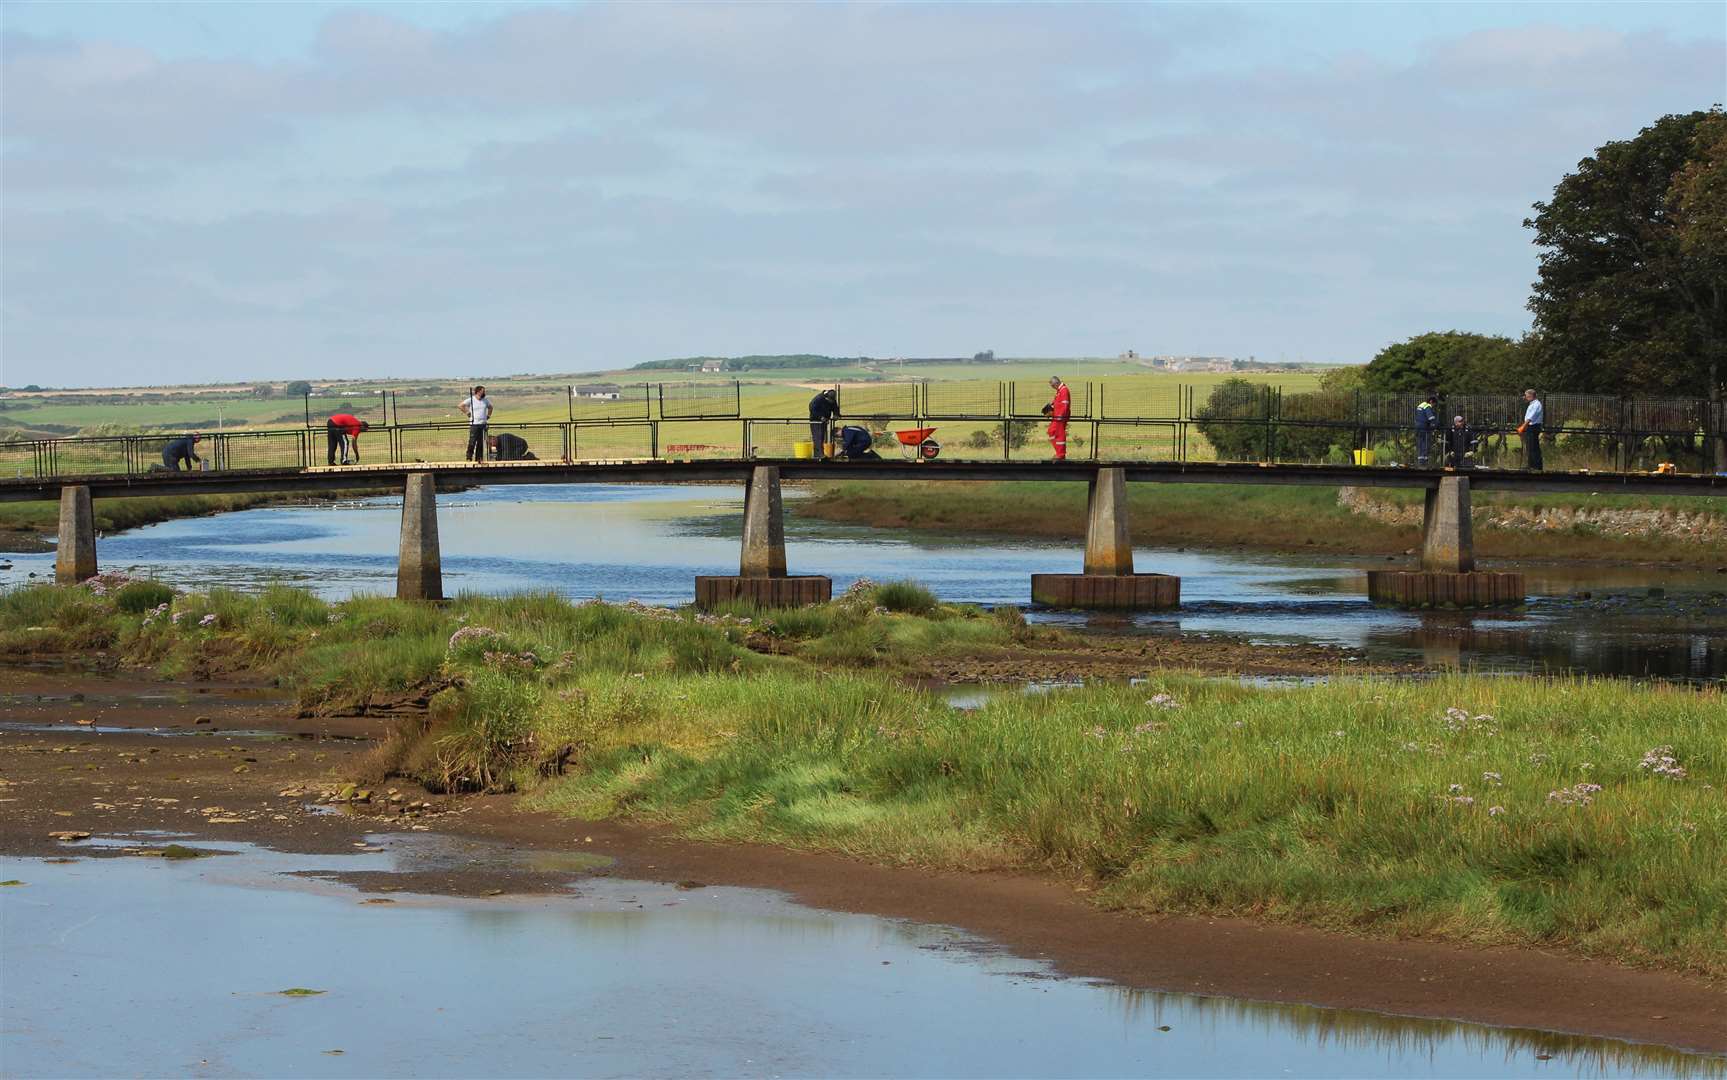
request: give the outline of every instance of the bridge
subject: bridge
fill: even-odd
[[[443,599],[435,494],[441,482],[447,490],[485,484],[737,483],[746,485],[745,519],[738,575],[697,578],[696,601],[705,607],[740,599],[771,607],[820,602],[832,595],[829,578],[787,573],[781,481],[1083,481],[1089,488],[1084,568],[1081,574],[1033,574],[1033,600],[1065,608],[1164,609],[1179,605],[1178,578],[1134,571],[1126,486],[1129,482],[1380,487],[1425,491],[1422,549],[1417,570],[1369,570],[1369,595],[1377,601],[1407,606],[1488,606],[1521,603],[1524,593],[1521,573],[1476,571],[1472,541],[1471,490],[1727,497],[1727,475],[1418,469],[1308,464],[1164,461],[828,461],[759,459],[637,459],[525,462],[420,462],[328,467],[237,469],[209,472],[62,475],[0,479],[0,502],[59,499],[60,509],[56,578],[64,584],[85,580],[98,572],[93,506],[95,498],[399,488],[404,492],[397,594],[404,599]]]
[[[1166,575],[1134,573],[1126,483],[1273,484],[1423,489],[1426,494],[1420,567],[1369,572],[1369,596],[1387,603],[1481,605],[1521,602],[1522,575],[1475,571],[1470,508],[1471,490],[1727,497],[1727,402],[1682,398],[1638,399],[1558,394],[1546,396],[1546,442],[1566,461],[1601,467],[1541,472],[1502,467],[1523,462],[1510,432],[1524,413],[1518,394],[1456,396],[1443,403],[1484,436],[1474,467],[1460,471],[1392,466],[1391,459],[1413,457],[1413,395],[1318,391],[1288,394],[1266,385],[1225,383],[1197,396],[1198,387],[1128,380],[1072,383],[1071,459],[1053,462],[1038,430],[1049,391],[1044,381],[894,382],[835,387],[844,420],[882,430],[898,425],[955,432],[934,460],[813,461],[795,456],[796,442],[811,435],[800,401],[747,415],[739,382],[635,384],[596,400],[572,386],[553,403],[510,402],[522,412],[564,417],[491,425],[491,434],[516,434],[547,461],[461,463],[469,432],[465,422],[402,423],[396,393],[384,391],[372,406],[342,405],[376,422],[363,439],[375,464],[328,467],[329,443],[307,397],[304,428],[217,431],[200,446],[209,471],[165,472],[159,463],[172,433],[0,441],[0,501],[60,500],[57,580],[76,583],[97,573],[93,498],[398,488],[405,492],[397,595],[427,601],[443,597],[435,493],[478,484],[735,483],[746,485],[746,516],[739,575],[698,579],[696,601],[710,605],[737,598],[774,606],[826,599],[829,579],[786,572],[781,481],[1083,481],[1089,488],[1084,573],[1032,576],[1033,599],[1062,607],[1158,608],[1179,604],[1179,581]],[[1333,459],[1371,461],[1376,453],[1386,464],[1334,464]]]

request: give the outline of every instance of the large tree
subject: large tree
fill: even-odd
[[[1520,390],[1527,379],[1526,346],[1505,337],[1457,331],[1424,333],[1383,348],[1365,368],[1361,388],[1374,392],[1421,393],[1433,388],[1444,394],[1471,393]]]
[[[1535,204],[1536,216],[1525,221],[1541,250],[1539,275],[1528,307],[1534,312],[1545,384],[1552,389],[1619,394],[1673,394],[1719,398],[1727,361],[1727,183],[1727,117],[1717,108],[1663,117],[1629,140],[1609,142],[1559,182],[1550,201]]]

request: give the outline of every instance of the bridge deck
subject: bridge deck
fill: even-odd
[[[755,458],[728,460],[630,459],[572,462],[438,462],[184,473],[62,475],[51,478],[0,479],[0,502],[57,499],[64,486],[88,486],[94,497],[139,496],[338,490],[359,487],[400,487],[412,473],[431,473],[439,480],[461,485],[745,482],[754,466],[779,466],[783,480],[911,480],[1086,481],[1101,467],[1121,467],[1133,482],[1381,487],[1431,489],[1446,475],[1467,475],[1474,490],[1727,497],[1727,475],[1584,472],[1536,472],[1478,469],[1456,474],[1440,470],[1362,466],[1236,463],[1047,461],[1039,462],[925,461],[822,462]]]

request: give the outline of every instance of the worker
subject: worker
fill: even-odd
[[[202,460],[196,452],[196,444],[201,441],[201,435],[193,433],[170,440],[162,449],[162,465],[169,471],[180,471],[182,461],[185,466],[185,471],[194,471],[194,461],[201,464]]]
[[[526,440],[514,434],[506,433],[487,438],[492,459],[500,461],[531,461],[539,459],[529,450]]]
[[[838,440],[839,454],[848,460],[880,460],[880,455],[873,450],[874,438],[867,428],[854,425],[847,425],[840,428]]]
[[[837,389],[830,388],[820,392],[809,402],[809,417],[810,429],[813,445],[813,458],[818,461],[823,459],[832,421],[840,416]]]
[[[1444,458],[1446,467],[1453,469],[1461,469],[1465,467],[1465,459],[1475,451],[1478,437],[1467,425],[1464,416],[1456,415],[1452,425],[1444,434]]]
[[[1071,410],[1071,394],[1067,385],[1057,376],[1052,376],[1049,381],[1053,394],[1052,401],[1043,407],[1043,413],[1051,418],[1047,433],[1054,452],[1055,460],[1065,460],[1067,455],[1067,431]]]
[[[360,420],[351,414],[334,414],[327,420],[327,465],[336,465],[338,452],[343,465],[359,463],[358,436],[369,429],[369,422]]]
[[[1532,471],[1541,471],[1543,466],[1540,438],[1544,423],[1544,408],[1535,389],[1526,389],[1524,396],[1527,403],[1524,420],[1517,430],[1521,437],[1525,454],[1525,468]]]
[[[462,402],[459,407],[469,420],[469,437],[464,459],[480,463],[485,460],[489,419],[494,408],[483,385],[477,385],[472,388],[470,397]]]
[[[1434,432],[1440,428],[1435,401],[1438,396],[1435,390],[1429,388],[1415,409],[1414,419],[1417,459],[1417,467],[1426,467],[1429,462],[1431,446]]]

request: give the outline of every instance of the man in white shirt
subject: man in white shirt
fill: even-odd
[[[1525,455],[1525,467],[1529,470],[1540,471],[1543,467],[1540,440],[1544,419],[1544,408],[1534,389],[1527,389],[1524,395],[1527,404],[1524,420],[1518,429],[1521,436]]]
[[[483,385],[477,385],[472,388],[471,396],[459,405],[461,409],[468,417],[470,424],[469,437],[465,460],[480,462],[485,460],[488,424],[493,408]]]

